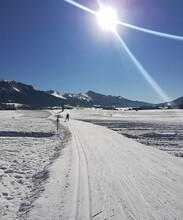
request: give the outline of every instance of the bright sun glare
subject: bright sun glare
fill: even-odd
[[[99,24],[103,29],[111,31],[115,31],[116,30],[117,18],[117,14],[115,10],[109,7],[105,8],[100,8],[102,9],[98,12],[98,16],[97,14]]]

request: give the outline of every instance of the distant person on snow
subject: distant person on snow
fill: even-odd
[[[67,113],[65,120],[65,121],[69,121],[69,114]]]

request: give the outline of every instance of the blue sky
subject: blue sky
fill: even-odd
[[[21,82],[32,85],[38,89],[43,90],[53,89],[61,93],[69,92],[73,93],[84,92],[91,90],[105,94],[118,95],[134,100],[141,100],[156,103],[163,101],[141,74],[122,48],[112,32],[102,31],[95,16],[72,5],[62,0],[0,0],[0,78],[4,78]],[[183,96],[183,41],[179,41],[167,39],[128,29],[122,26],[117,26],[118,33],[125,42],[136,57],[152,77],[169,96],[173,99]],[[107,0],[102,2],[117,9],[119,20],[135,25],[146,28],[171,34],[183,36],[183,0],[177,0]],[[99,6],[95,0],[78,0],[77,2],[97,11]]]

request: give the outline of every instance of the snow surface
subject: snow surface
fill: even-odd
[[[88,102],[92,100],[92,99],[89,95],[85,93],[81,93],[80,95],[76,96],[78,99],[82,100],[86,100]]]
[[[81,93],[77,94],[66,93],[65,95],[67,95],[72,98],[76,98],[80,100],[84,100],[88,102],[93,100],[89,95],[85,93]]]
[[[77,117],[82,120],[94,123],[95,124],[107,127],[117,132],[126,136],[127,137],[132,138],[146,145],[155,147],[161,150],[163,150],[171,154],[176,156],[183,157],[183,110],[173,110],[139,111],[138,112],[134,111],[105,111],[101,110],[95,111],[90,110],[92,118],[87,116],[86,111],[81,118],[82,111],[78,111]]]
[[[4,103],[2,104],[11,105],[9,106],[14,105],[16,107],[20,107],[24,105],[19,103],[14,103],[10,102],[12,103]]]
[[[30,210],[33,204],[36,199],[44,189],[44,184],[49,175],[48,170],[48,166],[60,155],[60,151],[63,147],[66,140],[67,142],[66,134],[67,132],[64,128],[62,134],[56,135],[55,131],[56,125],[48,118],[51,114],[45,111],[0,111],[0,121],[1,119],[0,128],[0,219],[26,219],[27,212]]]
[[[0,78],[0,81],[8,82],[12,82],[11,81],[6,79]]]
[[[61,95],[57,92],[54,91],[54,92],[50,94],[52,95],[59,98],[63,99],[67,99],[65,97]]]
[[[55,116],[59,111],[24,111],[0,112],[1,123],[0,140],[1,151],[0,184],[0,219],[49,219],[86,220],[90,219],[97,220],[109,219],[116,220],[130,219],[141,220],[183,220],[183,158],[171,156],[167,153],[140,143],[124,136],[113,130],[86,122],[75,120],[84,119],[92,122],[99,119],[103,121],[112,122],[122,120],[134,122],[141,121],[148,123],[161,122],[169,124],[182,121],[182,112],[164,111],[150,111],[138,112],[90,110],[79,110],[69,110],[61,114],[59,132],[55,134]],[[69,112],[71,120],[64,123],[65,114]]]
[[[18,88],[14,87],[12,87],[15,91],[20,92],[20,90]]]

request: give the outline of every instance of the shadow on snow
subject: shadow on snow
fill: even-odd
[[[51,137],[55,134],[54,133],[48,132],[30,132],[14,131],[0,131],[0,137],[29,137],[40,138],[47,137]]]

